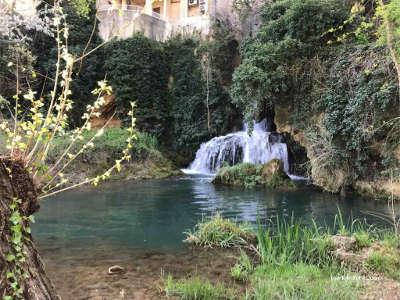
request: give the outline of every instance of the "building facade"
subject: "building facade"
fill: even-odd
[[[203,35],[207,35],[210,31],[211,19],[217,12],[216,0],[97,0],[97,14],[99,21],[99,33],[101,38],[106,41],[114,37],[121,38],[127,38],[136,32],[143,32],[147,37],[161,41],[166,39],[171,35],[175,33],[186,33],[197,32]],[[230,1],[220,0],[220,2],[226,2],[226,6],[230,9]]]

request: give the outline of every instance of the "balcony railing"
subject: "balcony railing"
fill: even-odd
[[[152,11],[152,17],[162,20],[164,20],[163,16],[160,14],[154,11]]]
[[[137,5],[103,5],[97,8],[98,13],[99,12],[106,12],[119,11],[123,12],[124,11],[135,12],[139,14],[146,14],[144,7]],[[152,11],[151,16],[157,19],[161,20],[165,20],[165,18],[159,13]]]
[[[99,7],[98,6],[97,11],[100,12],[117,11],[131,11],[135,12],[142,13],[144,9],[144,7],[137,5],[103,5]]]

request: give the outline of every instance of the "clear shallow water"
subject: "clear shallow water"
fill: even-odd
[[[327,194],[306,188],[291,192],[281,192],[262,189],[245,189],[215,186],[209,183],[210,178],[188,177],[189,178],[136,182],[122,182],[106,184],[96,189],[88,189],[70,192],[42,203],[40,212],[36,216],[36,222],[33,227],[33,235],[41,248],[76,258],[85,253],[92,253],[96,250],[105,255],[135,250],[175,251],[182,248],[183,231],[190,229],[203,217],[220,212],[223,216],[256,224],[258,219],[262,224],[277,216],[289,218],[293,215],[307,222],[314,218],[320,224],[332,225],[339,206],[345,219],[355,218],[365,218],[369,223],[383,225],[381,221],[371,216],[367,211],[389,214],[387,204],[359,198],[340,199],[335,195]]]

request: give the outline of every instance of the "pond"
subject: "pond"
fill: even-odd
[[[156,180],[137,182],[124,182],[110,183],[95,189],[90,188],[67,193],[42,203],[40,212],[36,216],[36,223],[33,227],[33,235],[41,247],[49,247],[61,253],[65,251],[70,256],[81,256],[83,252],[107,247],[107,251],[138,249],[173,251],[183,247],[184,231],[190,230],[202,218],[219,212],[224,216],[240,221],[265,224],[270,219],[295,217],[309,223],[313,218],[321,225],[332,226],[335,214],[340,210],[346,220],[353,218],[361,218],[372,224],[384,225],[382,221],[371,216],[371,211],[389,215],[388,204],[355,197],[341,199],[336,195],[320,192],[306,187],[290,192],[283,192],[261,189],[246,189],[216,186],[212,185],[208,177],[187,177],[178,179]]]
[[[189,274],[200,274],[215,282],[229,282],[239,290],[244,287],[232,281],[229,271],[236,261],[238,254],[237,250],[228,251],[191,249],[183,244],[184,231],[189,230],[202,218],[219,212],[224,216],[240,221],[252,222],[255,227],[260,223],[264,225],[277,218],[298,218],[309,224],[313,218],[321,225],[332,226],[339,208],[345,219],[361,218],[372,224],[386,226],[382,221],[371,216],[370,211],[389,214],[388,208],[385,203],[354,197],[345,199],[304,186],[298,190],[290,192],[283,192],[261,189],[243,189],[211,185],[210,178],[196,176],[177,179],[156,180],[137,182],[116,182],[103,185],[98,188],[87,188],[67,193],[43,202],[32,229],[34,237],[45,263],[47,272],[55,285],[62,299],[162,299],[166,296],[161,293],[162,279],[166,273],[178,278],[185,277]],[[106,273],[111,265],[121,265],[126,271],[122,276],[111,276]]]

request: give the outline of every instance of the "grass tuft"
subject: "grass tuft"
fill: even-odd
[[[237,224],[232,221],[223,218],[220,214],[217,214],[210,218],[204,219],[196,225],[193,232],[185,232],[186,236],[187,236],[184,242],[193,244],[198,246],[209,247],[216,247],[227,248],[243,246],[255,239],[255,235],[252,230],[249,224],[243,223],[239,223]]]
[[[266,264],[287,264],[301,262],[319,265],[326,265],[331,263],[334,259],[332,255],[333,244],[329,235],[321,231],[314,222],[314,226],[308,227],[296,222],[292,217],[290,221],[277,220],[276,226],[276,230],[259,228],[257,236],[258,240],[258,249],[262,262]]]
[[[374,250],[368,257],[366,261],[366,265],[369,270],[381,273],[395,279],[400,279],[400,254],[399,250],[391,247],[384,247],[378,250]]]
[[[231,268],[231,275],[233,279],[244,282],[248,281],[248,280],[254,269],[253,265],[248,255],[242,250],[239,258],[237,263]]]

